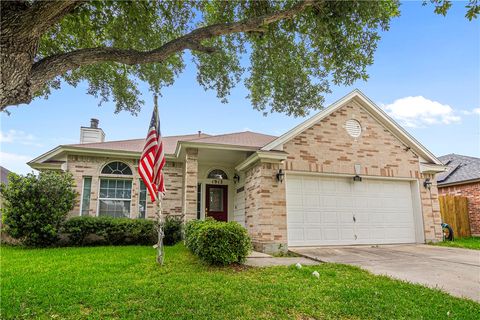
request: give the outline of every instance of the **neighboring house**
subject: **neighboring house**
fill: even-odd
[[[11,171],[1,166],[0,167],[0,183],[4,184],[8,184],[8,175]]]
[[[243,132],[219,135],[198,134],[164,137],[167,160],[165,175],[167,193],[162,206],[166,215],[184,215],[184,220],[201,219],[207,216],[226,221],[237,221],[247,229],[257,250],[268,252],[283,250],[290,246],[413,243],[441,240],[442,234],[435,175],[445,169],[441,162],[362,93],[356,90],[279,137],[250,132]],[[104,215],[136,218],[153,217],[154,209],[139,178],[137,168],[143,145],[144,139],[104,142],[104,133],[98,126],[98,121],[93,120],[90,128],[81,128],[81,144],[61,145],[29,162],[31,168],[65,170],[74,174],[80,198],[71,215]]]
[[[447,154],[438,158],[447,166],[447,170],[437,176],[439,194],[443,195],[447,194],[464,196],[468,198],[468,205],[470,225],[472,235],[480,236],[480,158],[473,157],[454,154]]]
[[[8,185],[8,175],[11,171],[1,166],[0,167],[0,184],[3,184]],[[3,197],[1,193],[0,195],[0,209],[4,208],[3,207]],[[1,210],[0,213],[0,219],[2,215],[2,214]],[[0,220],[0,226],[1,224],[1,218]]]

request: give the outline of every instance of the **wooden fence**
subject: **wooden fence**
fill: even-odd
[[[454,238],[471,237],[471,232],[468,213],[468,200],[466,197],[449,195],[445,195],[443,196],[439,196],[439,200],[441,216],[443,221],[451,226],[454,232]]]

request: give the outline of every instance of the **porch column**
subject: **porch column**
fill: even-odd
[[[425,242],[436,242],[441,241],[443,236],[442,231],[441,224],[442,220],[441,216],[439,203],[438,198],[438,191],[437,187],[436,178],[434,174],[426,174],[424,173],[422,178],[419,181],[421,193],[421,202],[423,211],[423,215],[425,238]],[[428,178],[433,182],[429,190],[423,187],[423,181]]]
[[[282,183],[277,181],[276,176],[279,169],[283,168],[283,164],[258,161],[255,165],[246,170],[245,187],[245,192],[246,202],[245,206],[246,222],[246,227],[252,240],[255,250],[270,253],[281,252],[287,251],[287,228],[286,205],[285,180]]]
[[[183,206],[183,211],[185,222],[196,219],[197,213],[197,186],[198,164],[198,149],[194,148],[187,148],[186,151],[184,163],[183,196],[184,201]]]

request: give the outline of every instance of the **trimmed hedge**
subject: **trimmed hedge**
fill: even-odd
[[[251,241],[247,233],[246,229],[236,222],[221,222],[211,219],[207,219],[203,221],[199,220],[194,220],[187,223],[185,231],[185,244],[193,253],[209,264],[218,265],[228,265],[234,263],[241,263],[245,261],[251,249]]]
[[[100,217],[86,217],[75,217],[68,220],[64,224],[62,232],[68,236],[67,245],[81,246],[94,245],[153,245],[157,239],[157,235],[154,222],[150,220],[122,218]]]
[[[181,216],[167,216],[165,220],[164,227],[164,235],[163,244],[168,246],[173,245],[174,245],[182,240],[182,236],[183,220]]]

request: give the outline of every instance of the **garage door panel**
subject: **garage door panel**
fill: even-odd
[[[289,224],[302,223],[303,225],[304,221],[304,212],[302,208],[293,209],[293,208],[289,210],[288,211],[287,217],[287,221]]]
[[[313,178],[304,178],[302,182],[303,184],[302,183],[303,190],[309,193],[317,193],[322,190],[319,189],[319,184],[318,180],[312,177]]]
[[[305,239],[303,240],[312,241],[310,240],[317,241],[321,241],[322,239],[322,235],[323,231],[321,227],[320,226],[318,227],[312,227],[306,228],[305,233]]]
[[[306,194],[302,196],[303,201],[303,205],[309,207],[319,207],[321,204],[321,200],[318,194]]]
[[[323,223],[326,224],[333,224],[337,225],[339,221],[338,213],[337,212],[325,211],[326,212],[321,212],[322,220]]]
[[[287,176],[287,208],[289,245],[327,245],[402,243],[415,242],[415,230],[410,182],[406,181],[389,181],[369,179],[354,183],[351,178],[335,177]]]
[[[318,223],[322,222],[322,217],[321,213],[317,210],[311,210],[311,211],[307,209],[305,212],[305,219],[304,219],[306,223]]]
[[[353,206],[353,201],[352,197],[344,196],[337,196],[336,199],[336,207],[339,208],[352,208]]]

